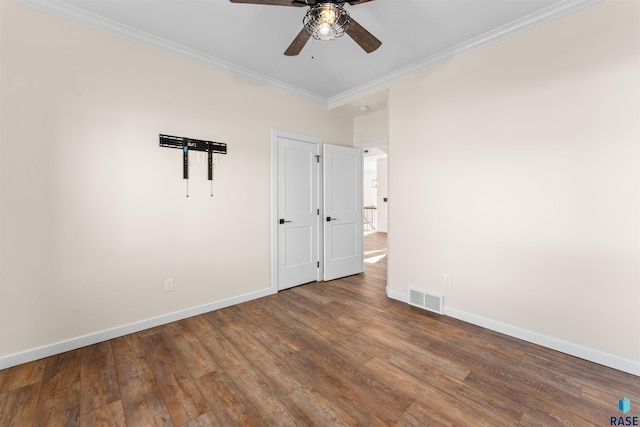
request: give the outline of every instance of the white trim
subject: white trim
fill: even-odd
[[[444,315],[494,331],[570,355],[615,369],[635,375],[640,376],[640,363],[562,340],[490,319],[450,307],[445,306],[444,311]],[[398,292],[387,288],[387,295],[388,297],[408,304],[408,295]]]
[[[271,129],[271,180],[270,184],[271,188],[271,222],[271,250],[270,254],[271,266],[271,287],[276,293],[278,290],[278,275],[279,271],[278,264],[278,185],[278,146],[277,141],[282,131]]]
[[[564,0],[455,46],[382,76],[331,97],[326,97],[253,71],[248,69],[186,47],[89,12],[77,7],[55,0],[12,0],[18,3],[66,18],[102,30],[119,35],[130,40],[138,42],[211,65],[234,74],[326,104],[330,107],[350,98],[358,96],[369,90],[379,88],[409,74],[467,52],[514,35],[550,21],[598,3],[604,0]]]
[[[312,137],[305,135],[278,129],[272,129],[271,132],[271,287],[276,293],[278,289],[278,217],[278,138],[282,137],[315,144],[317,145],[317,155],[322,154],[323,139]],[[323,221],[318,221],[318,254],[320,265],[318,269],[317,280],[322,282],[324,261],[322,250]],[[318,168],[318,208],[320,211],[319,219],[323,217],[323,207],[321,202],[322,186],[322,176],[321,169],[322,163]]]
[[[0,370],[5,369],[68,351],[84,347],[155,327],[213,311],[270,295],[275,293],[274,289],[268,288],[257,291],[171,313],[129,324],[48,345],[18,353],[0,357]]]
[[[381,139],[383,140],[378,140],[360,143],[355,145],[356,148],[365,149],[367,149],[381,147],[389,145],[389,141],[386,139]]]
[[[635,375],[640,376],[640,363],[636,362],[579,345],[517,327],[452,308],[445,307],[445,315],[513,337],[517,338],[580,358],[609,367]]]
[[[398,292],[391,289],[387,286],[386,292],[388,297],[395,300],[406,303],[408,304],[409,300],[408,295],[403,293]]]

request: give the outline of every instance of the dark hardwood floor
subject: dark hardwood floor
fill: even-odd
[[[275,295],[0,371],[0,426],[268,426],[275,425],[354,426],[423,426],[427,425],[464,426],[609,426],[611,416],[619,416],[617,401],[625,396],[632,400],[632,416],[640,404],[640,378],[518,340],[447,317],[420,310],[386,297],[386,236],[379,233],[366,236],[366,254],[366,273],[330,282],[300,286]]]

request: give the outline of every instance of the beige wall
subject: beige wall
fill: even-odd
[[[387,141],[389,137],[389,113],[388,109],[383,109],[360,116],[355,117],[353,120],[353,144],[356,145],[370,142]]]
[[[390,91],[390,153],[389,157],[390,227],[389,285],[392,294],[406,295],[411,285],[445,294],[445,306],[457,315],[463,313],[562,342],[626,361],[637,370],[640,362],[640,189],[639,80],[640,70],[639,3],[635,0],[610,0],[420,72],[393,84]],[[453,287],[442,287],[444,273],[452,274]]]
[[[270,140],[272,127],[321,138],[327,143],[352,144],[352,119],[328,112],[327,106],[240,78],[225,72],[4,0],[0,0],[1,75],[0,80],[0,198],[0,357],[207,304],[270,288]],[[186,198],[181,168],[181,151],[158,147],[158,133],[227,142],[229,154],[222,157],[215,175],[214,198],[210,198],[205,166],[192,157],[190,198]],[[175,279],[175,292],[163,293],[163,279]]]

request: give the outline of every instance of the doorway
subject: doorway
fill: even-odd
[[[388,168],[388,142],[384,140],[357,145],[363,152],[363,185],[364,207],[363,219],[364,227],[364,250],[365,270],[369,272],[373,270],[378,274],[386,273],[388,220],[388,188],[387,184]]]
[[[315,281],[335,279],[364,272],[362,220],[362,154],[360,150],[352,147],[323,144],[319,139],[284,131],[272,130],[272,288],[277,291]]]
[[[276,137],[276,157],[277,181],[275,191],[276,197],[277,243],[277,289],[281,290],[320,279],[320,235],[319,164],[317,160],[320,153],[320,142],[307,137],[280,133]]]

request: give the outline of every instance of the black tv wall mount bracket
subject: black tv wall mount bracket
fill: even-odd
[[[159,145],[162,147],[181,149],[183,153],[183,179],[187,181],[187,197],[189,197],[188,189],[189,167],[188,155],[189,151],[208,152],[208,179],[212,184],[211,196],[213,196],[213,154],[227,154],[227,144],[218,142],[201,140],[183,137],[178,137],[169,135],[159,134]]]

